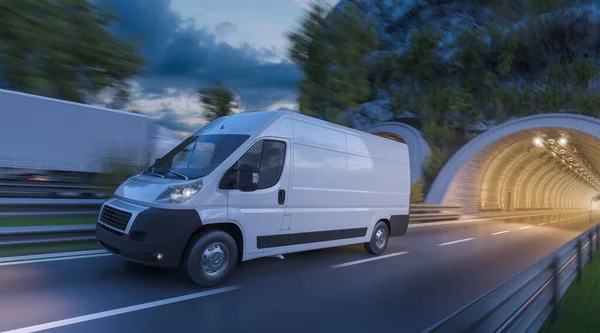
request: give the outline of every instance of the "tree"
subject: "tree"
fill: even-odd
[[[301,68],[305,75],[304,79],[300,84],[299,108],[301,113],[338,123],[344,122],[340,115],[346,111],[354,109],[360,104],[369,100],[372,93],[367,70],[364,60],[365,56],[378,48],[377,32],[364,21],[359,10],[353,5],[348,6],[342,11],[335,10],[327,15],[327,11],[321,4],[314,4],[297,32],[289,33],[288,38],[291,42],[290,57]]]
[[[127,79],[142,73],[143,59],[138,55],[136,46],[120,39],[110,32],[109,27],[118,18],[94,2],[85,0],[24,0],[20,1],[0,1],[0,84],[9,89],[78,102],[86,102],[105,89],[115,91],[119,98],[127,97]]]
[[[199,93],[200,99],[205,108],[205,118],[210,121],[214,120],[214,119],[232,114],[238,106],[235,100],[235,95],[220,82],[216,81],[213,86],[199,89]]]

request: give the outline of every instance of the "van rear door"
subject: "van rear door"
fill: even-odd
[[[259,169],[259,182],[257,191],[245,192],[237,190],[235,186],[228,190],[228,218],[241,224],[245,234],[246,254],[271,251],[278,246],[277,240],[283,222],[289,183],[290,155],[290,140],[285,138],[261,138],[254,143],[238,160],[233,167],[246,163],[255,164]],[[235,174],[233,169],[228,174],[234,184]]]

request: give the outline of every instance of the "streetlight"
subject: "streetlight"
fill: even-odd
[[[564,147],[565,146],[568,144],[568,140],[567,138],[563,136],[558,139],[558,143],[562,146]]]

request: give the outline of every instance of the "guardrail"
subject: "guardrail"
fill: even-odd
[[[416,222],[438,221],[447,220],[454,220],[459,219],[462,215],[462,206],[448,206],[428,204],[411,204],[409,210],[409,220]]]
[[[77,217],[94,216],[98,214],[100,207],[105,200],[101,199],[49,199],[27,198],[0,198],[0,220],[3,218],[23,218],[27,217],[31,218],[54,217]]]
[[[4,218],[23,217],[50,217],[73,216],[80,217],[97,215],[101,206],[105,199],[71,199],[27,198],[0,198],[0,219]],[[447,206],[427,204],[411,204],[409,210],[409,217],[410,221],[421,222],[433,221],[454,220],[462,216],[462,206]]]
[[[24,227],[12,227],[0,228],[0,248],[7,247],[25,245],[36,245],[62,243],[90,241],[95,241],[95,225],[74,225],[72,226],[46,226]]]
[[[46,199],[0,198],[0,226],[2,218],[29,217],[72,217],[97,216],[104,200],[96,199]],[[61,243],[94,240],[94,225],[74,225],[72,226],[46,226],[24,227],[0,227],[0,247],[20,245],[34,245],[50,243]],[[410,221],[416,221],[453,220],[461,217],[460,206],[445,206],[425,204],[410,205]]]
[[[599,240],[600,224],[597,224],[549,255],[511,279],[452,314],[424,332],[537,332],[543,326],[547,319],[557,314],[560,299],[575,279],[581,280],[584,262],[594,259],[594,251],[599,249]]]
[[[0,197],[7,198],[13,198],[17,197],[22,198],[105,198],[111,195],[116,185],[107,184],[105,185],[66,183],[43,181],[5,181],[0,181]]]

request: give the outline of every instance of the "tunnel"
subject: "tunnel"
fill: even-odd
[[[463,213],[473,214],[498,211],[504,212],[561,209],[597,209],[600,204],[600,177],[597,171],[600,167],[600,120],[584,116],[571,114],[546,114],[515,119],[488,130],[470,141],[449,159],[438,174],[431,187],[426,199],[428,203],[463,206]]]
[[[418,181],[422,178],[425,159],[430,155],[431,151],[429,146],[419,130],[409,125],[398,122],[383,122],[363,128],[362,130],[369,133],[407,144],[409,150],[409,154],[411,171],[411,182],[414,183]]]

